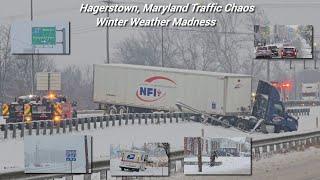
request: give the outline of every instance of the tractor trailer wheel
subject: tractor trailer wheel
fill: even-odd
[[[118,109],[118,112],[119,114],[123,114],[128,113],[128,109],[124,106],[120,106]]]
[[[244,122],[239,121],[236,126],[238,129],[246,130],[246,126],[245,126]]]
[[[108,112],[110,115],[117,114],[117,108],[114,106],[110,106],[108,110]]]

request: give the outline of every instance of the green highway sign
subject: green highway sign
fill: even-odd
[[[56,45],[56,28],[54,27],[32,27],[32,45]]]

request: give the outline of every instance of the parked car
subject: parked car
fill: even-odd
[[[269,45],[268,47],[267,45],[268,50],[270,50],[272,54],[272,57],[278,57],[279,55],[279,48],[277,46],[273,45]]]
[[[263,58],[272,58],[272,51],[265,46],[260,46],[256,48],[256,52],[255,56],[256,54],[256,59]]]
[[[281,58],[297,58],[297,55],[298,51],[295,47],[289,46],[287,47],[283,47],[283,49],[281,51]]]

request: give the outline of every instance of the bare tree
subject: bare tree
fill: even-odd
[[[90,109],[94,108],[95,104],[94,106],[92,99],[93,81],[93,67],[91,66],[86,66],[82,67],[74,65],[70,65],[68,66],[62,70],[62,93],[69,98],[78,103],[78,108],[81,109]]]
[[[11,55],[10,32],[10,27],[6,26],[0,26],[0,87],[0,98],[4,101],[10,101],[13,97],[25,94],[30,93],[31,89],[32,80],[31,75],[31,56],[27,55]],[[50,71],[55,71],[56,69],[55,64],[49,56],[37,55],[35,57],[35,72]]]
[[[4,26],[0,26],[0,97],[3,97],[5,92],[4,93],[4,89],[6,89],[6,81],[10,67],[11,64],[8,63],[12,57],[10,55],[10,46],[9,42],[10,38],[10,28],[8,28]]]

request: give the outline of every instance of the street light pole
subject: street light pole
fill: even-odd
[[[267,60],[267,80],[269,83],[270,79],[270,60]]]
[[[34,56],[35,50],[34,52],[34,47],[32,47],[32,52],[33,50],[31,57],[31,67],[32,65],[31,70],[32,68],[31,73],[32,73],[31,75],[32,81],[31,94],[34,94],[35,81],[35,77],[33,76],[35,76],[34,63]],[[33,20],[33,0],[30,0],[30,11],[31,9],[30,16],[32,22]]]
[[[317,69],[317,57],[318,59],[317,54],[317,43],[314,43],[314,53],[313,51],[314,57],[314,68]]]
[[[294,85],[294,97],[296,101],[297,99],[297,89],[296,74],[296,67],[294,64],[293,71],[293,75],[294,83],[293,81]]]
[[[163,25],[161,28],[161,66],[164,67],[164,56],[163,58],[164,54],[164,41],[163,37],[164,39],[163,34]]]
[[[109,64],[110,62],[110,56],[109,51],[110,53],[109,48],[109,26],[107,26],[106,29],[106,63]],[[109,20],[110,13],[109,15],[109,11],[107,11],[107,17]],[[110,0],[107,0],[107,4],[109,7],[110,3]]]

